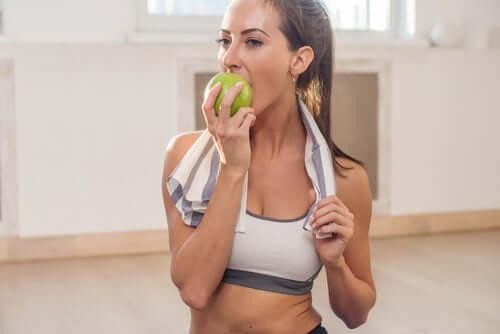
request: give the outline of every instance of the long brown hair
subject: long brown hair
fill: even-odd
[[[288,41],[288,48],[292,51],[297,51],[300,47],[308,45],[313,49],[315,56],[307,70],[298,77],[296,86],[299,97],[303,100],[311,112],[332,153],[335,171],[343,176],[340,169],[351,169],[340,164],[336,158],[344,157],[363,166],[363,162],[354,158],[341,150],[334,142],[331,136],[330,117],[332,108],[331,101],[334,67],[334,35],[330,19],[326,7],[321,0],[264,0],[266,4],[270,4],[279,12],[281,19],[280,29]]]

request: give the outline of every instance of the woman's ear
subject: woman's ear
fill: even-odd
[[[298,49],[292,58],[290,72],[293,76],[297,76],[305,72],[314,59],[314,53],[313,49],[309,46],[304,46]]]

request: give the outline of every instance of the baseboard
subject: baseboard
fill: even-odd
[[[427,235],[439,233],[477,231],[500,228],[500,209],[495,210],[487,210],[458,212],[436,213],[412,215],[407,215],[383,217],[373,217],[370,230],[370,237],[376,239],[391,237],[419,235]]]
[[[141,231],[87,234],[64,236],[28,238],[14,238],[0,239],[0,263],[45,260],[51,260],[82,257],[91,257],[146,254],[159,253],[169,253],[168,230],[154,230],[152,231]],[[476,231],[500,228],[500,210],[486,210],[482,211],[475,211],[398,216],[382,217],[373,217],[370,229],[370,238],[377,239],[391,237],[419,235],[428,235],[437,233],[454,232]]]
[[[169,247],[168,234],[168,230],[153,230],[151,231],[139,231],[108,233],[101,233],[48,237],[16,238],[0,239],[0,263],[42,260],[48,260],[79,257],[89,257],[144,254],[168,252]]]

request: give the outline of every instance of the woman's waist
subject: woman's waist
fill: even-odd
[[[232,284],[221,283],[215,292],[213,298],[205,309],[201,311],[192,311],[192,334],[199,334],[220,332],[237,334],[246,333],[258,334],[263,333],[307,333],[321,321],[321,316],[312,306],[311,294],[297,295],[289,295],[254,289]]]

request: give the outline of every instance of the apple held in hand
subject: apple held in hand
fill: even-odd
[[[228,91],[231,87],[239,82],[243,82],[244,85],[234,100],[231,107],[230,116],[232,116],[237,112],[240,107],[247,107],[251,105],[252,99],[252,89],[250,85],[246,79],[239,75],[234,73],[226,72],[221,72],[212,77],[209,81],[206,87],[205,93],[209,90],[216,84],[219,82],[221,83],[221,89],[218,95],[214,106],[215,114],[218,116],[222,100]]]

